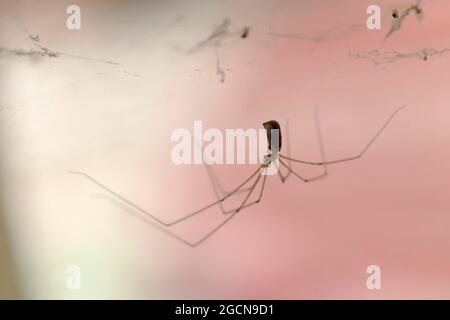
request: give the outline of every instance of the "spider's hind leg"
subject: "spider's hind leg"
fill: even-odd
[[[262,197],[265,185],[266,175],[261,173],[255,181],[254,185],[250,187],[242,189],[234,193],[226,192],[217,176],[209,165],[205,165],[215,194],[218,200],[221,198],[220,192],[223,195],[229,195],[230,197],[241,193],[247,192],[246,198],[242,204],[234,208],[230,209],[225,209],[222,202],[219,203],[220,211],[225,215],[238,212],[243,209],[247,208],[256,204],[259,203]],[[260,175],[264,175],[263,181],[259,195],[257,199],[247,204],[248,199],[253,192],[260,179]],[[267,171],[267,167],[263,165],[261,170],[265,172]]]

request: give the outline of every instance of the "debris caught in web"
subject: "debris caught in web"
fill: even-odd
[[[433,57],[439,57],[445,54],[450,53],[450,48],[445,48],[440,50],[431,48],[425,48],[419,51],[402,53],[394,50],[388,51],[373,50],[369,51],[353,51],[349,53],[349,57],[367,60],[371,62],[376,65],[381,65],[393,63],[400,60],[409,59],[416,59],[426,61]]]
[[[423,16],[423,10],[420,5],[421,0],[417,0],[416,4],[412,5],[407,8],[400,14],[399,14],[397,10],[394,10],[392,15],[393,19],[391,27],[389,31],[385,36],[385,40],[389,37],[394,33],[400,30],[404,21],[408,15],[412,12],[414,12],[418,20],[420,20]]]

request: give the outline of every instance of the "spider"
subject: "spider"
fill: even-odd
[[[398,17],[398,11],[394,9],[392,14],[393,18],[397,19]]]
[[[300,160],[284,155],[280,152],[282,144],[282,139],[280,131],[281,127],[277,121],[273,120],[262,123],[267,133],[269,153],[265,156],[263,161],[253,173],[240,184],[230,192],[225,191],[211,169],[206,165],[209,177],[213,185],[217,200],[195,211],[169,222],[161,219],[152,214],[92,177],[84,172],[76,171],[69,171],[70,174],[74,174],[82,176],[124,203],[156,222],[162,231],[174,238],[191,247],[196,247],[204,242],[220,229],[238,213],[243,209],[250,207],[260,202],[262,198],[266,181],[267,171],[271,164],[275,165],[279,179],[284,183],[292,174],[304,182],[309,182],[323,178],[327,175],[327,165],[340,163],[355,160],[361,158],[380,135],[396,115],[405,106],[401,106],[395,110],[358,154],[352,156],[329,161],[325,161],[321,133],[318,129],[318,135],[322,160],[317,162]],[[193,217],[218,204],[223,215],[229,216],[198,240],[193,242],[186,240],[170,230],[169,227],[176,225]],[[307,178],[294,171],[290,165],[293,162],[314,166],[321,166],[324,168],[323,172],[313,177]],[[236,194],[247,192],[243,201],[238,207],[226,211],[223,206],[224,201]],[[262,182],[257,199],[249,203],[249,199],[255,190],[262,177]],[[279,169],[280,164],[287,170],[287,174],[283,175]],[[250,187],[244,188],[251,180],[254,180]],[[316,112],[316,126],[319,128]]]

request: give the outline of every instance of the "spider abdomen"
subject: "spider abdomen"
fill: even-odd
[[[282,142],[281,130],[280,126],[278,122],[274,120],[269,120],[271,121],[264,122],[263,125],[267,133],[268,145],[269,150],[277,152],[281,150]],[[278,145],[272,146],[272,145],[272,143],[276,143]],[[275,150],[272,150],[272,147],[274,147]]]

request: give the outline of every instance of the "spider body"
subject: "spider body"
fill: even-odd
[[[265,128],[267,134],[268,144],[268,148],[270,151],[278,153],[281,149],[282,143],[281,128],[278,122],[274,120],[273,120],[268,121],[263,123],[263,127]],[[272,147],[274,147],[274,150],[272,150]]]
[[[263,123],[263,125],[266,131],[268,143],[268,150],[271,152],[264,157],[264,164],[266,167],[270,165],[272,161],[274,161],[278,156],[281,149],[282,142],[281,129],[280,124],[274,120],[271,120]]]

